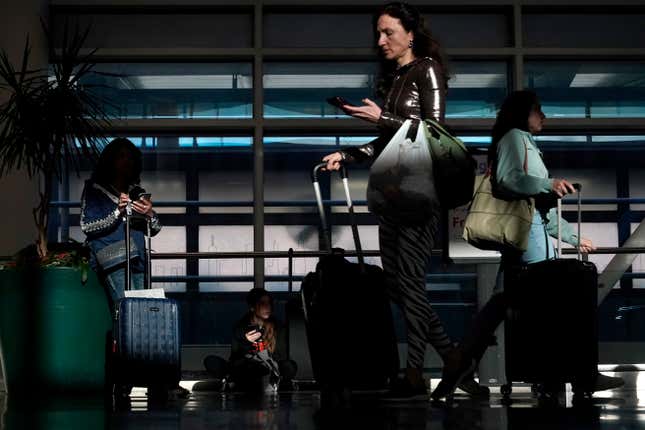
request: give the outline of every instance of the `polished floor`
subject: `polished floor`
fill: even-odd
[[[182,386],[194,389],[189,399],[149,404],[144,389],[135,389],[128,403],[120,405],[107,405],[103,399],[90,397],[74,398],[57,397],[45,399],[35,393],[28,399],[17,400],[0,397],[0,430],[27,429],[214,429],[287,429],[296,430],[329,428],[336,430],[343,428],[370,429],[450,429],[455,430],[478,429],[494,430],[511,429],[645,429],[645,372],[630,371],[615,374],[626,378],[626,385],[619,390],[597,393],[591,401],[579,404],[573,401],[570,390],[555,403],[543,403],[533,396],[529,387],[515,387],[510,406],[504,403],[498,389],[494,390],[489,400],[474,400],[458,393],[451,403],[432,403],[423,401],[390,403],[382,401],[378,393],[355,393],[350,409],[327,412],[320,409],[320,394],[312,389],[257,396],[216,392],[212,384],[201,381],[183,381]],[[439,381],[432,380],[433,386]]]

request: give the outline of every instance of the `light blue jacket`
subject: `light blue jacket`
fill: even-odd
[[[541,153],[530,133],[517,129],[510,129],[498,143],[496,177],[498,189],[502,192],[520,196],[534,196],[538,194],[551,192],[553,180],[549,178],[548,170],[544,164]],[[578,238],[573,228],[566,220],[562,219],[561,224],[562,241],[574,245],[578,245]],[[553,207],[547,214],[547,223],[546,228],[549,235],[557,237],[557,210]],[[527,171],[524,170],[526,160]]]

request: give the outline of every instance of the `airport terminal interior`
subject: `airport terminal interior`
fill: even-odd
[[[79,290],[72,294],[19,276],[14,256],[38,237],[32,212],[48,185],[47,236],[53,254],[47,272],[86,241],[81,194],[96,165],[88,155],[64,160],[53,181],[43,185],[43,172],[30,177],[24,165],[1,171],[0,250],[0,429],[282,429],[356,428],[373,429],[644,429],[645,423],[645,360],[645,59],[645,2],[633,0],[411,0],[442,48],[448,75],[444,125],[463,142],[477,164],[477,175],[485,175],[492,131],[501,102],[514,91],[532,90],[540,99],[545,125],[534,137],[550,176],[581,184],[581,235],[593,240],[596,249],[580,257],[596,266],[598,274],[597,326],[598,370],[601,375],[622,378],[624,386],[579,397],[569,382],[551,393],[532,381],[508,381],[505,327],[499,326],[474,374],[479,384],[490,388],[490,396],[470,395],[459,388],[449,399],[387,398],[388,386],[325,391],[315,374],[300,287],[327,252],[311,171],[327,154],[372,142],[380,132],[375,124],[355,118],[326,101],[338,95],[359,106],[367,98],[378,103],[379,61],[374,16],[385,2],[365,0],[0,0],[0,69],[8,62],[20,71],[28,39],[28,69],[48,72],[52,83],[74,37],[83,36],[81,51],[93,71],[81,74],[71,87],[91,89],[93,105],[109,118],[105,139],[127,138],[142,155],[141,185],[150,196],[162,230],[151,238],[150,280],[153,291],[177,302],[180,385],[156,398],[149,387],[134,385],[128,395],[106,394],[112,347],[110,305],[104,286],[85,260],[72,262],[73,274],[61,281]],[[474,317],[494,292],[501,254],[469,245],[462,237],[468,204],[442,212],[425,279],[427,298],[454,343],[466,338]],[[297,372],[288,385],[264,381],[260,390],[243,391],[207,366],[209,356],[227,361],[236,343],[234,327],[249,310],[248,291],[261,287],[271,294],[273,316],[282,324],[285,358],[297,363]],[[348,165],[348,187],[356,214],[348,212],[344,185],[337,173],[320,172],[318,185],[333,247],[347,250],[349,261],[358,262],[351,220],[356,222],[366,264],[382,266],[379,244],[379,218],[368,210],[367,196],[370,162]],[[387,354],[388,336],[383,332],[382,342],[364,342],[363,333],[375,330],[375,307],[356,307],[360,323],[346,325],[367,362]],[[563,309],[556,291],[539,316],[567,327],[582,315],[577,304]],[[402,377],[408,354],[406,314],[392,303],[391,310]],[[442,357],[428,343],[422,375],[431,393],[442,378]],[[575,194],[562,198],[562,216],[575,230],[579,214]],[[338,372],[356,362],[347,349],[332,344]],[[0,71],[0,104],[10,103],[9,90]],[[562,352],[546,343],[534,347],[557,358]],[[345,291],[334,291],[337,308],[351,299]],[[572,245],[564,244],[562,258],[579,258]],[[70,144],[71,151],[84,146],[82,139]],[[12,137],[0,133],[0,145]]]

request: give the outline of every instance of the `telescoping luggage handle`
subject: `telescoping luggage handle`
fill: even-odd
[[[131,207],[127,206],[125,214],[125,239],[126,259],[125,290],[131,290],[131,276],[130,257],[131,253],[130,240],[130,222],[132,218],[132,214]],[[151,286],[151,260],[150,256],[151,248],[151,227],[149,218],[145,216],[146,226],[146,244],[145,257],[146,261],[145,288],[150,290]]]
[[[580,261],[582,257],[580,245],[581,235],[581,191],[582,185],[579,183],[574,183],[573,186],[576,191],[577,189],[577,200],[578,238],[577,254]],[[562,253],[561,227],[562,207],[562,199],[558,197],[557,202],[557,243],[558,257],[561,257]]]
[[[345,166],[341,165],[340,171],[346,198],[352,232],[353,237],[360,267],[364,270],[364,259],[352,200],[349,188],[347,170]],[[313,168],[312,175],[312,181],[316,198],[324,235],[325,246],[327,251],[331,252],[332,250],[330,235],[330,228],[326,218],[318,177],[320,171],[326,167],[326,163],[320,163]]]

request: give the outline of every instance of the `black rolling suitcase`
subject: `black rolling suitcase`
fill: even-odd
[[[312,179],[325,237],[326,247],[330,254],[320,259],[315,272],[308,273],[302,282],[301,293],[305,315],[305,324],[314,376],[322,389],[381,389],[386,387],[389,379],[397,374],[399,369],[398,352],[390,304],[387,294],[384,275],[381,267],[365,264],[349,189],[346,168],[342,168],[341,173],[347,200],[352,231],[358,257],[358,264],[350,262],[344,258],[342,249],[331,249],[329,232],[318,181],[318,173],[325,164],[314,167]]]
[[[127,297],[117,302],[113,331],[113,366],[111,370],[111,382],[117,386],[139,386],[166,389],[177,387],[181,375],[179,313],[176,301],[164,298],[143,298]],[[150,237],[150,223],[146,217],[147,232],[146,257],[146,289],[151,287]],[[131,216],[126,214],[126,261],[130,263],[130,228]],[[126,288],[130,290],[130,268],[128,263],[126,270]]]
[[[523,266],[506,268],[504,275],[504,289],[510,304],[505,323],[505,347],[507,384],[502,387],[502,395],[510,395],[512,381],[532,383],[547,395],[554,395],[566,383],[571,383],[575,394],[590,396],[593,391],[598,362],[597,302],[598,278],[596,266],[592,263],[580,260],[581,255],[578,251],[578,259],[556,259]],[[578,237],[580,237],[580,185],[574,184],[578,190]],[[558,254],[561,255],[561,236],[558,232]],[[558,199],[558,216],[561,216],[561,200]]]

